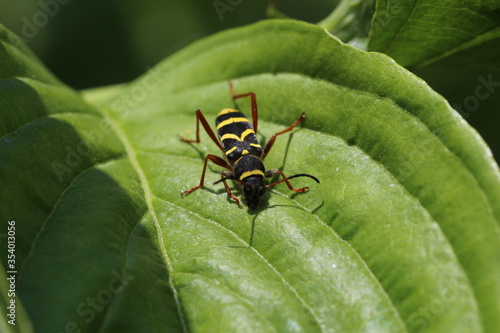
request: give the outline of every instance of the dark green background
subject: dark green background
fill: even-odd
[[[220,0],[234,9],[223,13],[223,21],[219,17],[212,0],[185,0],[181,1],[165,0],[25,0],[12,1],[0,0],[0,22],[26,40],[27,44],[62,81],[77,89],[83,89],[130,81],[146,71],[164,58],[195,40],[222,30],[255,22],[266,18],[266,8],[269,2],[262,0]],[[413,70],[417,75],[427,81],[431,87],[446,97],[452,106],[463,105],[465,101],[474,101],[477,87],[481,85],[480,77],[486,79],[491,75],[493,82],[500,82],[500,69],[484,68],[428,67]],[[500,87],[495,87],[486,99],[477,101],[477,107],[465,118],[481,135],[490,146],[497,160],[500,156],[499,123]],[[308,2],[296,0],[290,1],[274,1],[277,8],[291,17],[314,23],[328,15],[335,6],[337,0]]]

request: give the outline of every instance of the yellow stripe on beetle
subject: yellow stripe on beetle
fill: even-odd
[[[243,181],[243,179],[244,179],[250,176],[259,175],[263,177],[266,176],[263,174],[265,173],[260,170],[256,169],[257,170],[248,171],[243,173],[239,178],[239,179]]]
[[[224,153],[227,155],[229,155],[230,154],[237,149],[237,147],[233,147]]]
[[[216,128],[217,130],[225,126],[233,123],[242,122],[248,122],[248,119],[243,117],[233,117],[235,118],[230,118],[226,120],[225,120],[218,124]]]
[[[241,111],[234,109],[223,109],[223,110],[219,112],[217,116],[219,116],[230,113],[234,113],[238,112],[238,113]]]
[[[232,139],[236,140],[241,141],[240,139],[241,138],[236,135],[232,133],[226,133],[228,134],[224,134],[220,139],[220,141],[224,141],[226,139]]]
[[[251,134],[255,134],[256,133],[252,130],[254,129],[246,129],[241,135],[241,141],[245,141],[244,140],[246,137],[247,136]]]

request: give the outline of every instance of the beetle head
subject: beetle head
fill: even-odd
[[[265,192],[266,188],[263,183],[263,178],[259,176],[251,176],[246,178],[243,184],[243,196],[245,202],[249,208],[254,209],[259,203],[262,196]]]

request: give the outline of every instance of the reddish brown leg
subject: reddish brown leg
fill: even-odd
[[[305,117],[305,112],[303,112],[299,118],[290,126],[284,130],[277,133],[273,135],[267,143],[264,149],[262,157],[263,161],[273,146],[277,136],[286,133],[290,131],[300,123]]]
[[[308,190],[308,187],[298,188],[298,189],[293,187],[289,180],[290,179],[298,177],[302,177],[304,176],[309,177],[313,179],[319,183],[319,180],[313,176],[305,174],[300,174],[288,177],[285,176],[283,172],[277,169],[273,169],[266,172],[265,176],[267,177],[265,178],[270,178],[276,174],[280,174],[283,178],[283,179],[274,183],[265,186],[265,188],[269,188],[283,182],[285,182],[290,190],[292,190],[296,192],[304,192]]]
[[[226,179],[226,172],[224,171],[222,172],[221,173],[221,178],[224,185],[226,191],[229,197],[230,197],[235,201],[239,208],[243,208],[242,207],[240,203],[240,202],[237,197],[233,194],[232,193],[229,187],[226,182],[225,177]]]
[[[252,118],[253,127],[255,134],[257,134],[258,118],[258,111],[255,93],[251,92],[243,94],[235,94],[232,82],[231,80],[228,80],[231,94],[233,99],[234,100],[245,97],[250,96],[251,100]]]
[[[194,191],[202,187],[203,187],[207,164],[209,160],[218,165],[231,170],[232,168],[228,165],[226,161],[219,157],[214,155],[209,154],[205,158],[201,177],[199,185],[195,186],[192,188],[181,193],[181,197],[184,197],[188,195]]]
[[[198,143],[200,142],[199,133],[199,123],[201,122],[205,130],[210,137],[217,146],[223,151],[224,151],[223,147],[222,146],[211,128],[200,110],[199,109],[195,111],[196,115],[196,138],[195,140],[191,140],[185,139],[182,137],[178,135],[181,141],[189,143]]]

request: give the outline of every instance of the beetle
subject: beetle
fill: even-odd
[[[238,109],[226,108],[219,112],[216,118],[216,129],[218,134],[217,138],[200,110],[196,110],[196,139],[189,140],[179,136],[180,140],[187,143],[199,143],[199,124],[201,123],[208,135],[224,154],[226,159],[210,154],[205,157],[203,168],[199,184],[181,193],[181,197],[185,197],[194,191],[204,186],[205,174],[208,161],[227,169],[221,172],[221,179],[212,184],[222,182],[229,197],[235,201],[238,207],[242,208],[239,200],[231,191],[225,180],[231,179],[243,185],[243,197],[246,204],[250,209],[255,209],[266,190],[285,181],[289,189],[299,193],[307,191],[309,187],[294,188],[289,180],[298,177],[309,177],[319,183],[317,178],[309,174],[298,174],[287,177],[280,169],[273,169],[265,171],[263,161],[273,146],[277,136],[292,131],[305,117],[305,112],[290,126],[272,136],[263,149],[257,140],[258,112],[256,97],[255,93],[251,92],[240,94],[235,94],[233,84],[229,79],[229,88],[233,101],[250,96],[252,117],[252,124]],[[278,174],[284,179],[265,185],[265,178],[270,178]]]

